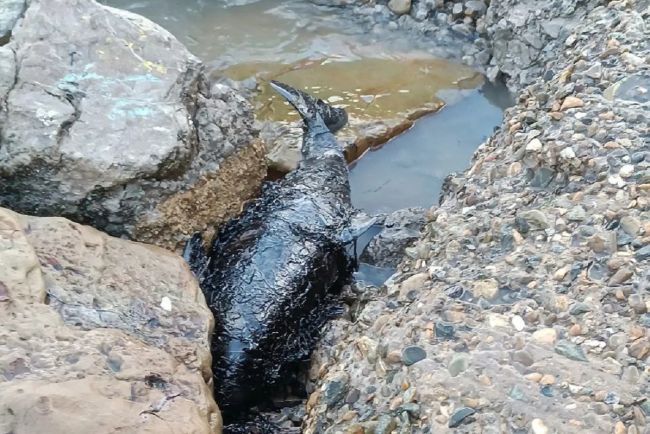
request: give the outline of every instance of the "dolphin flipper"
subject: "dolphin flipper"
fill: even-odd
[[[203,247],[203,241],[201,233],[197,232],[189,239],[187,241],[184,247],[182,255],[183,258],[189,266],[194,275],[200,280],[203,272],[208,262],[208,258]]]
[[[356,240],[373,226],[377,221],[377,217],[369,216],[365,214],[359,213],[353,216],[350,222],[350,225],[344,229],[340,235],[340,239],[343,244],[347,244]]]

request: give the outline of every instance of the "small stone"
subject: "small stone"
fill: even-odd
[[[454,428],[459,426],[466,421],[465,419],[477,412],[473,409],[468,407],[464,407],[455,411],[451,417],[448,424],[449,428]]]
[[[614,428],[614,434],[625,434],[626,432],[626,428],[623,422],[619,421],[617,421]]]
[[[458,376],[461,373],[467,370],[469,366],[469,356],[465,353],[455,353],[452,358],[448,365],[448,370],[451,376],[454,377]]]
[[[616,394],[613,392],[608,392],[603,400],[604,403],[610,405],[614,405],[619,403],[620,401],[620,397]]]
[[[570,270],[570,266],[564,266],[559,269],[554,273],[553,278],[554,280],[559,282],[563,280],[566,276]]]
[[[559,354],[572,360],[581,361],[589,361],[581,348],[575,344],[566,340],[560,340],[555,347],[555,353]]]
[[[541,382],[539,381],[543,378],[543,374],[537,372],[533,372],[533,373],[528,374],[524,377],[527,379],[536,383]]]
[[[345,399],[346,403],[351,405],[358,401],[358,400],[360,396],[360,391],[354,387],[347,395]]]
[[[493,300],[497,296],[498,292],[498,282],[494,279],[487,279],[474,282],[472,289],[473,294],[478,297],[482,297],[488,300]]]
[[[623,178],[627,178],[631,177],[634,173],[634,166],[629,164],[626,164],[621,167],[619,171],[619,175]]]
[[[616,273],[609,279],[608,285],[613,286],[619,285],[625,282],[630,279],[633,275],[633,271],[629,268],[623,267],[616,271]]]
[[[597,62],[584,72],[586,76],[587,76],[594,79],[598,79],[601,77],[602,73],[602,67],[601,63]]]
[[[509,397],[516,400],[524,402],[527,402],[526,394],[523,390],[520,385],[516,384],[512,387],[512,388],[509,393]]]
[[[637,218],[630,216],[626,216],[621,218],[619,224],[622,230],[626,233],[631,236],[635,236],[638,234],[641,227],[641,222]]]
[[[585,303],[580,302],[576,302],[571,308],[569,312],[572,315],[580,315],[591,311],[592,310],[590,306]]]
[[[518,315],[515,315],[512,319],[511,321],[515,330],[520,331],[522,331],[525,327],[525,323],[522,317]]]
[[[578,336],[582,334],[582,327],[579,325],[581,324],[575,324],[571,326],[569,330],[569,334],[572,336]]]
[[[526,145],[526,151],[533,152],[538,152],[542,150],[542,144],[540,140],[536,138],[532,140]]]
[[[567,109],[583,107],[584,106],[584,102],[579,98],[571,96],[567,96],[564,100],[561,106],[561,111],[567,110]]]
[[[515,351],[513,354],[513,360],[520,363],[525,366],[530,366],[535,362],[534,358],[531,353],[525,350],[518,350],[520,351]]]
[[[385,414],[380,416],[374,431],[375,434],[390,434],[397,426],[395,419],[391,415]]]
[[[450,340],[454,339],[455,329],[453,325],[438,320],[435,324],[435,328],[436,336],[440,339],[445,339]]]
[[[642,360],[650,353],[650,344],[647,339],[638,339],[630,345],[629,350],[629,355],[637,359]]]
[[[388,2],[388,6],[391,11],[398,15],[401,15],[409,13],[411,6],[411,0],[391,0]]]
[[[590,248],[596,253],[601,253],[607,250],[607,241],[602,235],[596,234],[589,238],[587,243]]]
[[[631,384],[637,384],[639,380],[640,376],[640,374],[637,367],[632,365],[625,368],[624,367],[623,373],[621,379]]]
[[[633,294],[628,297],[628,302],[629,306],[633,309],[636,314],[642,314],[646,313],[647,308],[646,303],[643,298],[640,294]]]
[[[162,309],[168,312],[170,312],[172,309],[172,303],[170,298],[166,296],[164,296],[161,301],[160,306]]]
[[[556,378],[552,375],[548,374],[544,374],[546,375],[543,375],[539,382],[540,384],[545,385],[551,385],[555,383],[556,382]]]
[[[578,222],[583,221],[586,219],[586,213],[585,209],[581,206],[576,206],[571,209],[567,215],[568,220],[570,221],[574,221]]]
[[[566,160],[568,160],[576,158],[576,156],[575,152],[572,147],[568,147],[563,149],[560,153],[560,157]]]
[[[557,337],[557,331],[552,328],[544,328],[537,331],[533,333],[533,339],[538,343],[542,344],[551,345],[555,344]]]
[[[532,420],[531,425],[532,432],[535,434],[548,434],[549,430],[548,428],[542,420],[538,418]]]
[[[410,366],[426,358],[426,353],[424,349],[418,346],[410,346],[402,349],[402,361],[406,366]]]
[[[324,398],[326,403],[329,408],[333,408],[338,404],[345,398],[347,390],[347,381],[343,380],[336,380],[328,383],[325,390]]]
[[[548,220],[544,213],[538,210],[527,210],[529,211],[520,212],[519,216],[527,222],[531,226],[537,229],[547,229],[549,226]]]
[[[650,244],[649,244],[636,251],[635,256],[636,260],[638,261],[642,261],[646,260],[650,258]]]
[[[465,3],[465,14],[472,17],[476,17],[484,14],[487,8],[486,4],[482,1],[478,0],[470,0]]]
[[[402,361],[401,351],[395,350],[390,352],[386,355],[386,359],[389,363],[394,364],[399,363],[403,362]]]

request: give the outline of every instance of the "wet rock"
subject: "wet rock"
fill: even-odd
[[[563,101],[560,109],[563,111],[569,109],[582,107],[584,106],[584,102],[579,98],[571,96],[569,96]]]
[[[348,389],[348,378],[344,375],[340,375],[335,379],[328,383],[325,389],[324,396],[324,400],[328,407],[332,407],[336,406],[343,401],[346,396]]]
[[[650,343],[647,338],[643,338],[637,340],[630,345],[629,350],[629,354],[633,357],[637,359],[642,360],[650,354]]]
[[[573,343],[566,340],[560,340],[555,347],[555,352],[559,354],[572,360],[581,361],[588,361],[582,349],[577,345]]]
[[[471,416],[477,412],[473,409],[468,407],[464,407],[455,411],[452,415],[449,421],[448,425],[450,428],[454,428],[460,426],[461,424],[469,422],[467,418]]]
[[[388,5],[389,9],[396,14],[401,15],[409,13],[411,6],[411,0],[389,0]]]
[[[426,353],[424,349],[418,346],[410,346],[403,349],[401,358],[404,364],[408,366],[412,365],[426,358]]]
[[[644,261],[650,258],[650,245],[647,245],[636,251],[635,256],[638,261]]]
[[[0,208],[0,278],[9,302],[0,303],[0,328],[7,346],[0,346],[0,392],[1,423],[18,432],[76,432],[117,431],[129,427],[137,431],[165,432],[169,430],[221,433],[220,414],[212,397],[209,343],[213,320],[196,281],[181,258],[162,249],[110,237],[94,229],[60,218],[28,217]],[[171,313],[158,306],[163,296],[173,300]],[[29,355],[37,347],[38,354]]]
[[[455,333],[455,329],[453,325],[449,324],[439,321],[435,322],[435,328],[436,336],[440,339],[446,339],[450,340],[454,339]]]
[[[476,17],[484,14],[487,9],[486,5],[483,1],[477,0],[470,0],[465,2],[465,14],[472,17]]]
[[[235,215],[243,203],[256,192],[265,173],[262,150],[251,151],[255,141],[251,106],[240,96],[226,85],[209,83],[202,64],[168,32],[144,18],[90,1],[63,0],[59,1],[31,1],[19,25],[14,28],[8,47],[20,61],[15,82],[1,111],[4,126],[0,141],[0,203],[18,211],[45,215],[65,215],[79,222],[89,222],[113,235],[154,242],[170,248],[178,248],[187,235]],[[220,173],[226,165],[232,165],[230,173]]]
[[[569,312],[572,315],[580,315],[591,311],[592,310],[590,306],[585,303],[584,303],[579,302],[574,304],[571,308]]]
[[[585,220],[586,216],[586,212],[583,207],[579,206],[575,206],[577,207],[572,208],[567,215],[567,218],[571,221],[575,221],[579,222]]]
[[[544,328],[533,333],[533,340],[539,343],[543,344],[552,345],[556,343],[557,337],[557,331],[552,328]]]
[[[378,434],[389,434],[397,427],[397,423],[393,417],[389,415],[382,415],[379,419],[375,428],[374,432]]]
[[[619,285],[624,283],[630,279],[634,275],[633,270],[624,267],[619,269],[614,274],[610,279],[608,283],[611,286]]]
[[[538,418],[535,418],[531,423],[531,428],[533,433],[536,434],[548,434],[549,430],[544,421]]]
[[[477,297],[482,297],[488,300],[493,300],[497,296],[499,288],[498,283],[495,279],[488,279],[475,282],[472,287],[472,293]]]
[[[643,297],[639,294],[633,294],[628,297],[628,302],[629,306],[633,309],[635,313],[640,314],[644,314],[647,310],[647,306],[645,301]]]
[[[529,225],[537,229],[545,229],[549,227],[548,219],[545,214],[538,210],[531,210],[527,211],[519,212],[519,217],[526,221]]]
[[[374,265],[384,267],[396,267],[399,262],[402,258],[404,253],[404,249],[419,237],[420,233],[426,222],[426,213],[424,209],[415,207],[395,211],[386,217],[383,224],[384,227],[380,233],[373,238],[362,254],[361,261]]]
[[[0,9],[0,41],[8,38],[16,22],[20,17],[26,8],[27,0],[5,0],[2,5],[2,9]]]
[[[455,353],[452,357],[448,365],[448,369],[449,373],[452,377],[456,377],[468,369],[470,362],[469,356],[464,353]]]

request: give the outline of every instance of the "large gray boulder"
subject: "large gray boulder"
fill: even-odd
[[[19,211],[40,215],[60,215],[101,228],[113,235],[133,238],[175,248],[185,235],[230,217],[238,212],[243,202],[254,194],[265,173],[263,150],[256,142],[251,107],[237,92],[223,84],[209,84],[202,63],[168,32],[142,17],[85,0],[33,0],[11,31],[10,43],[0,48],[0,204]]]

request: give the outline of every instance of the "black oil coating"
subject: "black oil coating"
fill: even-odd
[[[235,419],[251,407],[268,399],[270,390],[288,376],[288,368],[309,356],[329,315],[335,294],[351,276],[353,263],[339,236],[349,224],[352,212],[347,166],[340,146],[330,132],[320,129],[317,134],[305,133],[304,143],[309,151],[297,169],[278,182],[265,184],[261,197],[247,205],[241,216],[222,227],[205,257],[201,253],[197,237],[192,239],[185,254],[198,278],[216,322],[212,343],[213,367],[216,397],[226,421]]]

